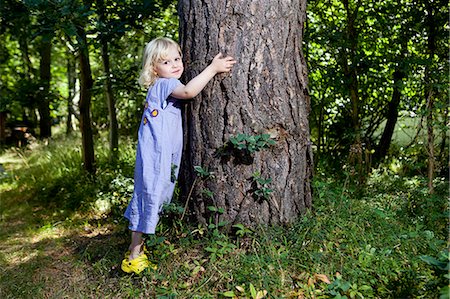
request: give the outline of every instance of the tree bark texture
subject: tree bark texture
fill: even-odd
[[[93,84],[92,75],[90,66],[89,57],[86,35],[84,28],[79,27],[77,31],[80,38],[79,51],[80,88],[80,99],[79,103],[80,117],[80,128],[82,135],[82,148],[84,169],[91,174],[95,173],[95,164],[94,149],[93,136],[90,111],[91,101],[91,91]]]
[[[306,0],[227,1],[221,0],[207,0],[197,1],[181,0],[179,4],[181,45],[184,57],[186,82],[198,74],[218,52],[232,56],[238,61],[230,74],[218,74],[186,108],[185,119],[185,150],[183,170],[187,178],[186,189],[194,182],[193,166],[200,166],[214,173],[214,177],[206,180],[197,180],[194,190],[193,203],[195,215],[200,222],[207,222],[215,216],[208,212],[208,206],[224,209],[219,221],[226,221],[230,224],[239,223],[250,226],[261,224],[282,224],[291,222],[312,205],[312,194],[311,185],[313,165],[308,118],[310,106],[307,84],[307,70],[301,47],[306,6]],[[230,138],[240,133],[250,135],[269,134],[276,141],[275,145],[252,154],[250,161],[243,162],[239,154],[224,156],[217,155]],[[273,180],[265,187],[273,190],[268,198],[262,199],[255,196],[255,183],[251,178],[257,172],[261,178]]]

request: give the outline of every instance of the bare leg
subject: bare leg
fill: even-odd
[[[141,248],[143,244],[142,233],[140,232],[132,231],[131,239],[131,243],[129,248],[130,252],[129,260],[131,261],[132,260],[139,256],[140,252],[141,252]]]

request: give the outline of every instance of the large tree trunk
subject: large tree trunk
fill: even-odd
[[[311,185],[313,165],[308,118],[310,104],[307,89],[307,72],[302,50],[302,31],[306,16],[306,0],[233,1],[215,0],[189,1],[179,1],[180,25],[180,35],[186,68],[185,79],[189,80],[201,71],[219,51],[232,56],[238,61],[231,74],[217,75],[186,109],[186,146],[184,169],[191,184],[193,180],[193,166],[201,166],[214,173],[214,179],[198,180],[194,190],[194,209],[197,220],[208,223],[210,206],[225,210],[219,220],[248,225],[289,223],[313,204]],[[277,141],[274,146],[255,153],[249,159],[245,159],[237,152],[219,157],[218,153],[231,137],[240,133],[251,135],[269,134]],[[269,178],[273,181],[263,186],[251,179],[259,173],[261,178]],[[265,187],[274,191],[266,198],[261,198],[256,191]],[[213,193],[201,192],[207,189]]]
[[[80,38],[79,51],[80,84],[80,99],[79,103],[80,117],[80,128],[82,135],[82,142],[83,164],[85,170],[91,174],[95,173],[95,168],[94,145],[90,111],[91,95],[91,90],[93,83],[89,59],[89,55],[86,35],[84,28],[78,27],[77,32]]]
[[[47,138],[51,137],[51,128],[50,105],[50,101],[49,94],[51,74],[51,49],[52,47],[51,38],[43,37],[40,47],[40,85],[41,89],[39,95],[41,96],[38,100],[38,108],[40,119],[39,123],[40,133],[40,138]]]

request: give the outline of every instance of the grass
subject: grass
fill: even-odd
[[[158,264],[158,271],[148,270],[141,275],[127,275],[120,270],[119,266],[128,245],[129,233],[122,215],[131,194],[134,157],[134,141],[122,140],[120,161],[115,165],[108,164],[104,140],[100,140],[96,148],[98,167],[97,177],[89,177],[82,171],[78,138],[55,138],[48,145],[37,143],[29,150],[8,149],[1,153],[0,162],[6,170],[0,183],[1,198],[0,247],[0,298],[9,298],[440,298],[446,298],[448,254],[448,180],[436,178],[436,195],[427,194],[426,179],[419,176],[400,176],[387,167],[372,172],[364,191],[353,189],[343,182],[318,170],[314,184],[314,208],[290,226],[282,227],[262,227],[252,230],[239,225],[228,231],[218,227],[204,227],[181,219],[182,203],[175,203],[165,209],[156,237],[147,238],[150,258]]]

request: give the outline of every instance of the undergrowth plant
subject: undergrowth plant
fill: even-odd
[[[275,140],[271,138],[269,134],[249,135],[240,133],[235,136],[231,136],[227,142],[223,146],[217,150],[216,155],[224,160],[229,160],[232,156],[235,160],[235,163],[240,164],[240,163],[248,165],[252,164],[254,159],[254,153],[268,148],[273,145],[275,145]]]
[[[273,189],[269,188],[269,184],[272,182],[272,178],[264,179],[262,178],[260,172],[256,172],[252,174],[252,188],[253,196],[255,199],[264,200],[269,200],[270,196],[273,191]]]

